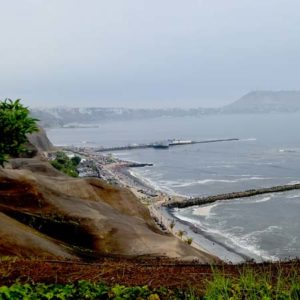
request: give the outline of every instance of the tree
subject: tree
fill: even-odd
[[[10,99],[5,99],[4,101],[0,101],[0,166],[4,166],[7,156],[11,156],[16,157],[21,153],[26,151],[24,145],[27,141],[27,134],[29,134],[38,131],[37,121],[39,120],[30,117],[30,112],[28,108],[23,106],[20,102],[20,98],[14,101]]]

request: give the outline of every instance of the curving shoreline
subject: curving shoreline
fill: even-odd
[[[230,200],[250,197],[264,194],[285,192],[300,189],[300,184],[294,184],[277,186],[266,188],[255,189],[244,191],[205,197],[199,197],[191,199],[186,197],[172,196],[160,191],[158,191],[150,187],[137,177],[133,176],[128,170],[124,169],[124,173],[132,180],[130,186],[134,189],[136,184],[143,185],[148,192],[152,190],[158,194],[157,197],[152,198],[149,206],[148,206],[152,216],[156,221],[160,229],[166,229],[171,233],[178,238],[177,231],[183,231],[186,233],[185,237],[192,237],[193,239],[192,247],[208,253],[217,257],[224,262],[237,264],[251,261],[262,262],[269,259],[264,259],[260,257],[251,256],[246,252],[238,250],[225,244],[204,231],[198,226],[188,221],[183,220],[175,216],[173,209],[180,208],[184,208],[195,205],[200,206],[213,203],[217,201]],[[177,222],[173,230],[170,225],[172,221]]]
[[[159,229],[166,234],[171,234],[179,239],[184,240],[188,238],[193,238],[192,247],[207,253],[226,262],[239,263],[251,260],[253,259],[246,254],[236,250],[226,245],[205,232],[199,227],[190,222],[177,218],[172,211],[177,208],[185,208],[190,206],[210,204],[219,201],[250,197],[263,194],[288,191],[300,189],[300,183],[296,184],[284,185],[266,188],[254,189],[245,191],[222,194],[212,196],[191,198],[170,195],[162,191],[155,189],[142,179],[130,172],[130,168],[149,166],[153,164],[144,164],[116,159],[111,163],[103,163],[103,156],[93,153],[90,148],[87,156],[97,162],[101,171],[110,174],[116,184],[130,189],[148,208],[154,221]],[[178,236],[179,231],[186,232],[184,238]],[[174,228],[170,226],[173,220],[177,221]]]

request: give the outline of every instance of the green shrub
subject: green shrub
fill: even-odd
[[[51,162],[52,166],[59,170],[60,171],[72,177],[78,177],[78,172],[76,168],[80,162],[81,160],[81,158],[76,156],[70,159],[64,152],[57,152],[56,154],[56,158],[52,161]]]
[[[191,245],[193,241],[193,238],[192,237],[188,237],[185,241],[188,245]]]
[[[27,141],[27,134],[32,133],[38,131],[37,122],[38,120],[30,117],[29,115],[30,113],[28,108],[23,106],[20,102],[20,99],[13,101],[10,99],[6,99],[0,102],[0,164],[3,168],[7,156],[17,156],[21,153],[26,151],[24,145]]]
[[[86,299],[90,300],[95,299],[111,299],[120,300],[127,299],[131,300],[138,299],[140,300],[145,299],[149,300],[172,299],[197,299],[191,294],[185,292],[169,290],[165,288],[151,289],[146,286],[140,286],[128,287],[121,285],[117,285],[110,287],[102,283],[92,283],[85,281],[80,281],[77,283],[64,285],[56,284],[52,284],[48,285],[44,284],[35,284],[31,285],[27,284],[15,284],[9,287],[5,286],[0,287],[0,299],[6,300],[11,299],[26,299],[30,300],[41,299],[62,299],[66,300],[71,299],[73,300]]]

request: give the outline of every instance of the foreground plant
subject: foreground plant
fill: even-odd
[[[110,287],[101,283],[97,284],[84,281],[79,281],[78,283],[65,285],[55,284],[45,285],[47,284],[36,284],[32,285],[28,284],[15,284],[9,287],[5,286],[0,287],[0,299],[6,300],[11,299],[28,299],[32,300],[39,299],[66,299],[64,300],[72,299],[76,300],[83,299],[115,299],[119,300],[126,299],[145,299],[149,300],[172,299],[194,299],[192,294],[186,293],[182,291],[173,291],[165,288],[151,289],[146,286],[127,287],[122,285],[117,285]]]
[[[38,131],[37,121],[39,120],[30,117],[30,112],[28,108],[23,106],[20,102],[20,98],[14,101],[10,99],[5,99],[4,101],[0,101],[0,166],[4,167],[4,164],[7,160],[7,156],[17,156],[21,153],[27,151],[24,145],[27,141],[27,134],[29,134]]]
[[[300,300],[300,281],[299,270],[291,268],[290,273],[286,276],[281,276],[281,272],[280,268],[277,274],[273,274],[270,272],[256,272],[250,268],[246,268],[241,272],[240,276],[226,276],[218,271],[214,273],[213,280],[207,282],[207,288],[204,299],[207,300],[221,299],[228,300],[235,300],[244,299],[255,300],[259,299],[268,300],[276,299],[285,300]]]

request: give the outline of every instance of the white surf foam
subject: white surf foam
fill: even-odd
[[[235,234],[214,229],[216,230],[209,230],[208,232],[221,236],[226,239],[225,240],[227,245],[235,248],[237,247],[255,255],[263,260],[270,261],[274,261],[280,259],[274,255],[270,255],[267,251],[260,248],[258,244],[258,239],[257,234],[259,233],[260,234],[264,232],[271,232],[266,229],[266,230],[259,232],[253,232],[249,234],[247,234],[243,236],[236,236]]]
[[[185,196],[176,192],[168,186],[162,184],[158,181],[155,181],[151,180],[148,176],[147,178],[142,175],[141,173],[131,170],[129,170],[129,173],[133,176],[135,177],[146,185],[157,191],[161,191],[169,194],[175,196]]]
[[[268,196],[266,197],[265,197],[261,199],[254,201],[254,203],[259,203],[266,202],[272,199],[272,196]]]
[[[295,195],[287,196],[288,199],[300,198],[300,194]]]
[[[211,205],[205,206],[201,206],[194,209],[193,210],[193,215],[202,216],[208,217],[211,213],[211,210],[219,204],[213,204]]]
[[[173,213],[176,217],[184,221],[197,225],[204,231],[215,236],[225,240],[226,245],[235,248],[243,249],[249,255],[253,254],[253,258],[259,258],[266,261],[275,261],[280,259],[274,255],[272,255],[265,250],[260,248],[258,244],[259,240],[259,236],[262,234],[272,234],[273,231],[277,230],[281,230],[281,227],[277,226],[270,226],[264,230],[252,232],[251,233],[239,236],[231,232],[214,228],[210,227],[206,227],[202,224],[200,220],[195,220],[181,215],[180,211]],[[239,230],[240,235],[242,230]]]
[[[299,151],[296,149],[279,149],[278,152],[283,153],[295,153]]]
[[[270,180],[274,178],[268,177],[253,176],[252,177],[240,179],[242,180],[239,181],[257,180]]]
[[[260,240],[260,236],[266,234],[271,234],[275,231],[281,230],[282,228],[278,226],[270,226],[265,229],[257,231],[252,232],[243,236],[238,237],[233,234],[225,234],[225,235],[233,244],[250,252],[263,259],[264,260],[269,260],[274,261],[280,259],[274,255],[272,255],[266,250],[260,248],[259,244],[258,244]]]
[[[246,177],[243,176],[242,178],[234,179],[207,179],[194,181],[184,182],[183,183],[177,182],[173,182],[172,185],[174,187],[178,187],[178,188],[182,187],[186,187],[198,185],[204,185],[218,183],[235,183],[252,180],[269,180],[273,178],[267,177],[262,177],[258,176]]]
[[[292,181],[288,183],[287,184],[287,185],[291,185],[300,184],[300,181]]]

